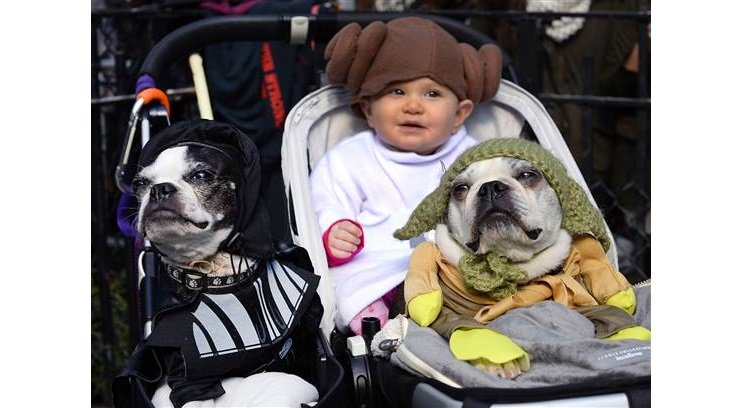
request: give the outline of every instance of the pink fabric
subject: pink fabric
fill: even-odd
[[[380,321],[382,327],[385,325],[388,319],[390,307],[398,293],[398,286],[396,286],[379,299],[369,305],[355,316],[349,324],[349,326],[357,335],[361,335],[361,320],[365,317],[377,317]]]
[[[399,286],[396,286],[388,292],[382,296],[381,300],[382,299],[389,309],[398,294],[398,290]]]
[[[336,221],[324,232],[322,237],[323,243],[327,258],[328,266],[336,266],[344,264],[348,262],[357,254],[364,248],[364,234],[362,234],[360,243],[355,250],[350,256],[342,258],[334,255],[329,251],[328,241],[328,237],[331,230],[335,225],[339,223],[344,221],[348,221],[354,224],[362,231],[362,228],[360,224],[350,219],[341,219]]]
[[[379,319],[382,328],[388,320],[389,309],[381,298],[366,307],[355,316],[349,324],[349,328],[357,335],[362,335],[362,318],[367,317],[375,317]]]

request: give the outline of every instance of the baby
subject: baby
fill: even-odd
[[[405,17],[387,23],[373,22],[363,29],[356,23],[349,24],[334,36],[325,51],[327,76],[332,84],[342,85],[352,93],[351,106],[354,113],[366,119],[369,129],[346,138],[330,150],[315,166],[311,175],[313,205],[323,234],[322,238],[335,286],[338,310],[336,324],[341,329],[347,326],[357,334],[361,334],[361,318],[369,316],[377,317],[384,325],[398,286],[403,282],[412,250],[424,237],[405,242],[393,238],[392,233],[403,224],[417,204],[438,185],[441,175],[460,153],[477,143],[462,126],[477,104],[491,99],[499,88],[502,62],[500,49],[494,45],[485,45],[478,51],[467,44],[460,44],[433,21],[416,17]]]

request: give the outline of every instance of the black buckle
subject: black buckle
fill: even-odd
[[[208,280],[206,275],[202,273],[193,271],[183,271],[183,283],[186,288],[193,290],[202,290],[207,288],[208,286],[207,282]]]

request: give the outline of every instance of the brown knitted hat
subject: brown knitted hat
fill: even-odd
[[[484,44],[479,51],[465,43],[458,43],[455,38],[431,20],[417,17],[403,17],[385,23],[378,21],[369,24],[363,30],[358,23],[348,24],[333,37],[326,48],[324,56],[327,61],[326,73],[330,82],[335,85],[342,85],[353,94],[351,105],[354,109],[363,98],[376,95],[393,83],[428,77],[452,90],[460,100],[469,99],[476,104],[491,99],[496,93],[500,83],[502,64],[501,50],[494,44]]]

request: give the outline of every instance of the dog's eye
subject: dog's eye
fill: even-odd
[[[516,176],[516,180],[521,181],[519,182],[527,181],[531,181],[535,179],[539,176],[536,172],[530,171],[523,171]]]
[[[210,172],[206,170],[199,170],[191,174],[191,180],[198,181],[209,181],[213,179],[214,177],[213,173]]]
[[[455,200],[463,200],[466,196],[469,190],[469,186],[463,183],[459,183],[452,186],[451,193]]]
[[[133,190],[137,190],[147,185],[148,184],[148,180],[144,178],[135,178],[132,182],[132,186]]]

